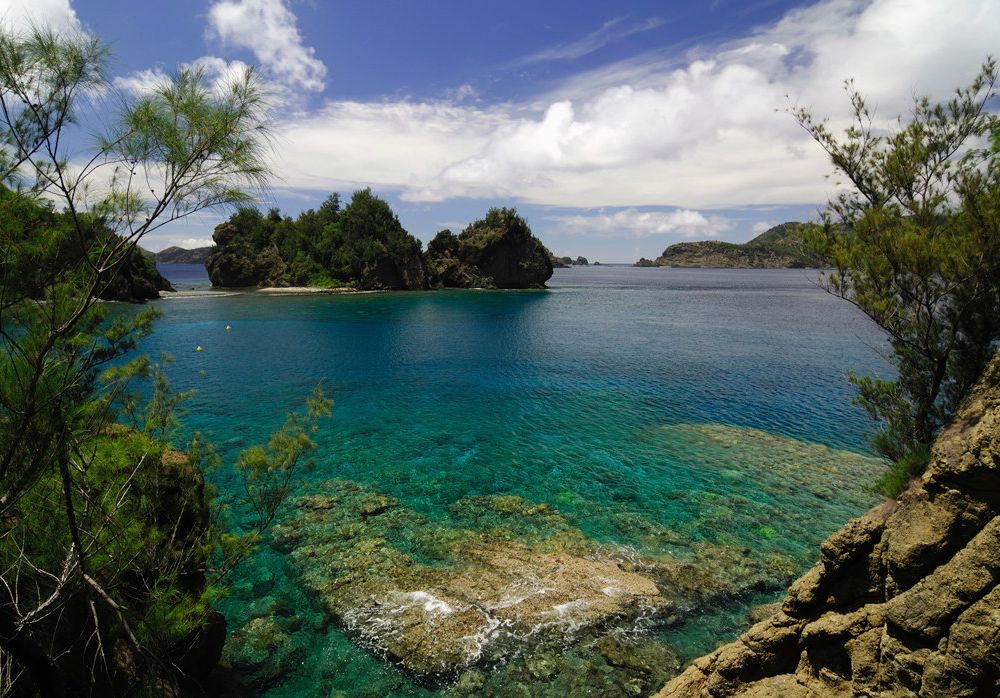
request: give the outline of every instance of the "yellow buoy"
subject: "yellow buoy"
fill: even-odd
[[[225,328],[227,332],[231,330],[231,326],[227,324]]]
[[[196,347],[196,351],[199,352],[203,351],[203,347],[199,345],[199,346]]]

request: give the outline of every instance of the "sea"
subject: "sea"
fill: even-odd
[[[595,541],[645,556],[682,555],[685,547],[705,543],[740,547],[749,556],[781,555],[799,574],[811,565],[825,536],[878,501],[868,489],[872,473],[852,468],[852,456],[867,456],[872,421],[854,404],[850,373],[890,376],[884,336],[861,312],[824,290],[817,270],[708,270],[605,265],[557,269],[545,290],[505,291],[457,290],[284,297],[247,292],[220,296],[178,296],[155,303],[162,315],[140,349],[159,360],[175,390],[190,392],[176,439],[181,447],[195,430],[212,442],[223,464],[209,477],[238,512],[241,493],[232,465],[240,451],[267,439],[319,384],[336,405],[315,434],[314,465],[295,486],[313,493],[326,482],[346,480],[394,498],[433,524],[447,520],[450,505],[467,496],[513,495],[553,507],[567,523]],[[328,618],[281,552],[266,546],[235,575],[232,595],[220,602],[234,633],[269,605],[303,617],[275,644],[293,667],[255,678],[256,691],[265,695],[443,695],[452,688],[416,681]],[[686,662],[745,630],[751,604],[777,599],[781,587],[763,589],[699,613],[679,626],[648,631]],[[207,289],[205,270],[198,265],[159,265],[178,290]],[[539,682],[510,695],[544,695]]]

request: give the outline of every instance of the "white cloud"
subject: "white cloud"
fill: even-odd
[[[0,0],[0,19],[18,32],[34,25],[41,25],[50,27],[56,30],[78,30],[82,27],[69,0]]]
[[[171,79],[161,68],[152,68],[138,71],[125,76],[116,76],[111,83],[117,88],[128,93],[138,95],[152,92],[166,83]]]
[[[764,221],[760,221],[753,224],[752,228],[752,232],[755,236],[763,233],[775,226],[776,224],[770,222]]]
[[[557,231],[565,233],[614,237],[634,236],[641,237],[658,234],[679,234],[684,237],[693,238],[713,237],[732,228],[732,223],[722,216],[707,216],[698,211],[685,209],[670,211],[640,211],[634,208],[630,208],[610,213],[603,212],[593,215],[554,216],[548,219],[555,222]]]
[[[440,201],[455,197],[511,198],[528,203],[585,208],[659,206],[704,209],[773,204],[819,204],[831,195],[830,166],[822,152],[782,109],[788,105],[787,96],[840,124],[850,108],[839,84],[851,75],[885,119],[908,111],[915,94],[946,98],[954,87],[969,82],[1000,36],[1000,4],[992,0],[957,0],[947,3],[914,3],[902,0],[828,0],[790,12],[778,23],[721,46],[701,46],[684,56],[646,55],[575,77],[551,92],[524,103],[481,107],[479,103],[390,101],[372,103],[331,102],[318,112],[288,119],[282,128],[280,169],[288,186],[325,191],[366,185],[397,189],[407,201]]]
[[[297,19],[284,0],[218,0],[209,9],[209,33],[221,39],[225,44],[250,50],[263,67],[277,78],[309,91],[323,91],[327,68],[315,55],[314,49],[304,45],[297,27]]]
[[[623,39],[635,34],[651,30],[663,25],[664,21],[658,18],[650,18],[638,23],[626,23],[626,17],[617,17],[606,22],[598,29],[573,42],[559,45],[537,52],[515,62],[515,65],[524,66],[541,62],[574,60],[594,52],[613,42]]]

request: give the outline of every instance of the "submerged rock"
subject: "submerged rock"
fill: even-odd
[[[368,492],[351,483],[338,482],[323,487],[329,494],[301,497],[296,503],[297,514],[276,530],[276,545],[288,550],[307,583],[343,627],[366,644],[419,676],[431,678],[451,676],[482,661],[495,661],[547,642],[564,643],[614,623],[630,626],[673,615],[676,602],[662,594],[653,577],[586,538],[563,521],[547,506],[534,506],[517,497],[475,498],[453,507],[456,517],[509,516],[514,528],[526,529],[525,519],[548,519],[552,529],[547,539],[512,540],[510,527],[479,532],[447,524],[434,524],[382,494]]]
[[[844,526],[823,544],[819,562],[792,585],[779,612],[754,626],[738,640],[697,661],[656,695],[665,698],[695,696],[993,696],[1000,695],[1000,430],[1000,358],[999,354],[933,447],[931,464],[921,480],[894,503],[883,504]]]

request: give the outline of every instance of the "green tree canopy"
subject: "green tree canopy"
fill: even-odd
[[[104,80],[105,49],[92,37],[37,29],[21,34],[0,28],[0,344],[0,613],[0,664],[5,688],[24,695],[121,694],[157,684],[165,689],[192,669],[213,616],[208,604],[214,587],[270,521],[311,446],[308,436],[313,420],[329,409],[329,403],[316,394],[305,417],[293,417],[265,448],[251,450],[238,464],[257,523],[242,535],[228,534],[218,523],[201,471],[212,458],[197,439],[185,455],[168,447],[177,400],[160,377],[146,405],[133,395],[132,380],[153,374],[149,359],[125,357],[152,328],[154,311],[108,315],[96,298],[117,281],[145,233],[210,206],[245,204],[266,176],[267,120],[265,99],[251,70],[217,93],[199,70],[182,70],[151,92],[129,100],[89,151],[69,150],[80,100],[98,99],[112,88]]]
[[[890,131],[876,130],[871,110],[849,81],[846,86],[853,107],[854,123],[840,137],[802,108],[793,112],[799,122],[828,153],[836,169],[849,186],[829,203],[825,223],[813,238],[817,251],[833,262],[835,270],[823,279],[827,289],[857,306],[886,332],[891,350],[887,357],[896,369],[895,380],[855,376],[859,402],[883,427],[872,439],[876,450],[897,465],[879,486],[888,494],[896,494],[910,476],[923,471],[933,439],[953,413],[996,349],[1000,331],[1000,150],[997,146],[998,118],[986,109],[996,94],[997,65],[989,59],[976,79],[944,103],[933,104],[926,98],[916,100],[911,120]]]

